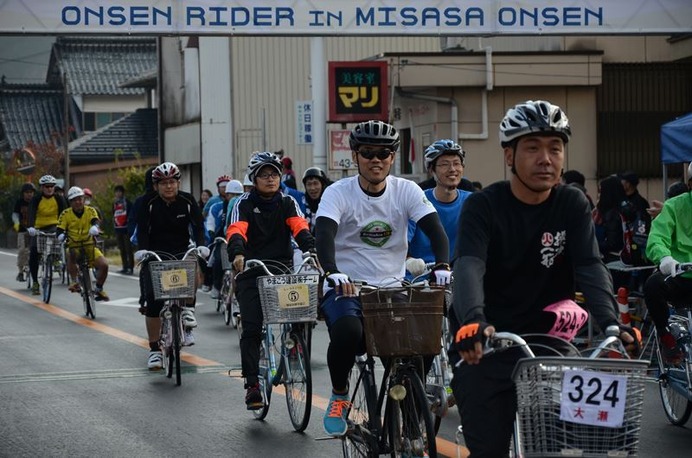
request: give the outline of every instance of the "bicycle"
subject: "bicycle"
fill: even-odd
[[[271,400],[272,386],[284,385],[287,407],[294,430],[301,433],[307,428],[310,417],[312,401],[312,378],[310,362],[310,345],[312,328],[317,318],[318,292],[319,274],[300,273],[303,267],[309,265],[317,267],[315,258],[309,257],[291,273],[275,275],[270,272],[268,265],[279,269],[284,272],[291,271],[284,266],[269,262],[253,259],[245,261],[245,270],[237,275],[239,276],[253,268],[261,268],[267,275],[258,277],[257,281],[263,315],[262,343],[260,347],[259,382],[264,401],[263,407],[252,412],[258,420],[263,420],[267,415]],[[275,336],[273,325],[278,325],[278,343]],[[280,360],[277,365],[277,353]]]
[[[654,346],[657,359],[659,392],[666,417],[673,425],[682,426],[688,421],[692,412],[692,300],[682,304],[676,304],[672,307],[669,319],[669,327],[683,353],[683,360],[678,364],[667,364],[662,357],[657,334],[654,329]],[[692,263],[682,263],[678,265],[677,274],[692,270]]]
[[[85,316],[95,319],[95,306],[96,302],[95,287],[91,276],[92,270],[89,261],[94,259],[94,244],[93,240],[79,242],[69,241],[67,245],[70,252],[77,265],[77,283],[79,284]]]
[[[60,258],[62,249],[61,244],[57,241],[55,233],[51,232],[38,231],[36,236],[37,250],[40,256],[39,264],[40,270],[38,277],[43,291],[43,302],[47,304],[50,301],[52,289],[54,261]]]
[[[537,335],[519,336],[509,332],[496,332],[485,344],[484,357],[512,348],[520,348],[526,356],[517,362],[512,375],[517,391],[517,409],[510,453],[512,457],[579,456],[590,457],[637,456],[639,443],[648,362],[641,360],[599,358],[604,353],[626,357],[625,349],[619,338],[619,327],[611,326],[606,329],[605,338],[595,349],[585,349],[582,353],[568,342],[552,336],[538,335],[542,338],[557,339],[570,348],[573,354],[588,354],[588,357],[536,356],[526,340]],[[550,346],[541,344],[540,348],[554,350]],[[459,425],[457,435],[458,440],[463,431]]]
[[[422,379],[424,368],[423,355],[434,355],[439,353],[444,295],[444,288],[422,286],[371,287],[365,285],[360,288],[366,349],[366,354],[357,356],[354,367],[351,372],[349,385],[352,391],[347,419],[348,429],[342,437],[342,450],[345,457],[375,457],[382,454],[417,456],[437,456],[434,425],[431,409]],[[374,356],[381,356],[384,368],[379,390],[376,384]]]
[[[231,325],[237,329],[239,325],[239,318],[240,312],[237,300],[234,294],[234,275],[232,266],[228,257],[227,248],[227,241],[221,237],[216,237],[212,246],[211,253],[220,253],[223,275],[221,287],[216,307],[217,312],[222,312],[225,325]],[[208,263],[213,264],[213,258]]]
[[[183,343],[184,329],[182,318],[182,311],[188,301],[194,299],[197,287],[196,283],[198,262],[196,254],[192,259],[188,259],[191,254],[196,252],[196,248],[192,247],[184,255],[180,261],[173,255],[146,251],[142,261],[149,270],[154,299],[158,301],[165,301],[161,313],[161,319],[160,346],[163,353],[163,361],[166,377],[172,378],[174,371],[176,385],[181,386],[181,361],[180,354]]]

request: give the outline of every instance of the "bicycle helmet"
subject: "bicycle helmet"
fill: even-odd
[[[561,137],[566,144],[571,134],[568,118],[561,108],[546,101],[537,100],[539,101],[527,101],[519,104],[508,110],[500,124],[499,134],[500,142],[503,147],[509,146],[511,142],[518,138],[531,133],[554,133]]]
[[[43,175],[39,180],[39,185],[43,186],[44,185],[55,185],[58,183],[57,182],[56,178],[51,175]]]
[[[226,175],[222,175],[218,177],[216,181],[216,185],[219,186],[220,184],[225,182],[226,183],[230,182],[232,179],[230,176]]]
[[[230,180],[226,185],[225,191],[226,193],[235,194],[242,194],[244,191],[243,184],[238,180]]]
[[[379,121],[372,120],[360,123],[354,127],[350,135],[349,140],[350,148],[356,152],[361,145],[381,146],[388,148],[395,153],[398,149],[400,144],[400,140],[398,132],[392,125]]]
[[[425,153],[425,166],[428,170],[433,167],[437,158],[443,155],[456,155],[461,159],[462,165],[464,165],[465,159],[465,152],[460,145],[451,140],[438,140],[426,148]]]
[[[85,195],[85,191],[87,188],[83,189],[79,187],[75,186],[74,186],[69,189],[67,193],[67,197],[68,201],[70,201],[78,197],[84,197]]]
[[[170,162],[164,162],[156,167],[152,173],[153,184],[155,184],[163,180],[173,178],[180,181],[181,174],[178,168],[174,163]]]
[[[83,194],[87,197],[93,197],[93,194],[90,188],[85,187],[84,189],[83,187]]]
[[[272,166],[280,175],[282,172],[282,167],[281,163],[273,153],[267,152],[254,152],[250,159],[247,170],[248,179],[253,183],[259,170],[265,166]]]
[[[34,192],[36,191],[36,187],[32,184],[34,183],[24,183],[21,188],[21,191],[22,193],[30,191]]]
[[[243,182],[243,186],[254,186],[253,182],[250,180],[247,174],[245,174]]]
[[[303,172],[302,182],[305,186],[307,179],[312,177],[317,178],[322,182],[325,187],[328,184],[329,180],[326,174],[323,170],[318,167],[310,167]]]

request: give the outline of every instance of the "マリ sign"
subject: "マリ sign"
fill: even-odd
[[[364,121],[375,119],[384,121],[388,120],[388,92],[387,63],[382,61],[357,61],[355,62],[329,62],[328,68],[329,90],[329,121],[343,123]]]

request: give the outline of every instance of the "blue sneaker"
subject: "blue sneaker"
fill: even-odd
[[[347,420],[350,403],[348,394],[340,394],[332,393],[323,421],[324,431],[331,436],[341,436],[345,434],[348,428]]]

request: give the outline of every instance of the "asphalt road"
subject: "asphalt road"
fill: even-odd
[[[304,434],[295,433],[291,426],[283,396],[274,393],[269,414],[265,421],[257,421],[245,408],[236,330],[224,324],[208,294],[199,293],[197,318],[196,345],[185,350],[182,386],[178,387],[161,373],[152,373],[145,368],[148,351],[143,318],[137,311],[138,284],[136,277],[110,274],[106,287],[112,301],[97,304],[96,320],[84,319],[80,296],[70,293],[57,279],[50,305],[44,304],[16,280],[16,251],[0,249],[0,311],[0,457],[48,456],[93,457],[237,456],[328,457],[341,455],[341,443],[337,440],[325,440],[321,422],[329,392],[326,362],[327,334],[323,322],[316,327],[313,343],[312,369],[315,382],[312,419]],[[675,427],[668,424],[661,409],[657,386],[652,383],[647,389],[640,457],[665,456],[670,458],[688,456],[692,447],[692,431],[687,427]],[[460,419],[455,408],[443,422],[437,446],[446,456],[455,456],[454,433]]]

